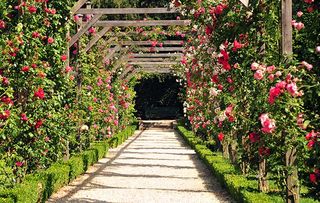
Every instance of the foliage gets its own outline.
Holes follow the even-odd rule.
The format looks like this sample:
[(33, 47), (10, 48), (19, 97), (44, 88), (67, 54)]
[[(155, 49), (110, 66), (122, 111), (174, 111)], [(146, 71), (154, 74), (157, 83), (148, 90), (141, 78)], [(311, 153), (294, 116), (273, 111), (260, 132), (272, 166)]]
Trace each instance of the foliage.
[[(58, 162), (52, 165), (47, 169), (36, 173), (31, 175), (27, 175), (22, 183), (18, 184), (11, 188), (4, 188), (0, 187), (0, 200), (6, 202), (28, 203), (41, 202), (45, 202), (50, 197), (53, 192), (55, 192), (62, 187), (66, 185), (71, 181), (87, 170), (89, 166), (94, 164), (101, 158), (105, 156), (108, 150), (109, 144), (107, 141), (101, 141), (92, 143), (89, 149), (83, 152), (72, 157), (66, 162)], [(133, 134), (136, 128), (135, 126), (128, 126), (126, 129), (120, 132), (115, 135), (116, 138), (121, 141), (116, 144), (120, 144)]]
[[(109, 139), (132, 122), (134, 108), (133, 99), (135, 95), (133, 90), (117, 77), (109, 68), (112, 68), (103, 59), (101, 48), (95, 46), (90, 53), (85, 53), (83, 48), (92, 38), (95, 33), (92, 31), (85, 35), (76, 43), (72, 47), (70, 51), (70, 62), (68, 66), (66, 33), (75, 31), (75, 21), (80, 19), (70, 15), (70, 10), (75, 1), (48, 1), (40, 0), (22, 1), (19, 6), (17, 1), (7, 0), (0, 2), (0, 34), (0, 45), (2, 52), (0, 59), (0, 79), (1, 83), (0, 92), (1, 101), (0, 110), (0, 120), (1, 124), (0, 131), (0, 184), (11, 186), (21, 181), (26, 174), (32, 173), (40, 169), (45, 169), (57, 161), (67, 158), (68, 154), (77, 153), (89, 148), (92, 141)], [(99, 45), (106, 43), (103, 38)]]
[[(299, 170), (300, 182), (313, 182), (310, 188), (314, 188), (315, 197), (320, 198), (315, 189), (318, 185), (319, 176), (318, 163), (315, 159), (318, 154), (319, 137), (317, 132), (319, 119), (318, 112), (310, 102), (319, 100), (317, 94), (319, 87), (318, 77), (319, 55), (318, 49), (320, 26), (313, 24), (319, 20), (319, 5), (317, 1), (295, 1), (294, 12), (303, 11), (302, 17), (295, 16), (296, 22), (292, 23), (294, 31), (294, 56), (281, 56), (281, 36), (279, 11), (281, 7), (280, 2), (265, 0), (252, 0), (247, 8), (238, 1), (215, 1), (205, 0), (201, 1), (175, 0), (172, 6), (177, 6), (187, 18), (192, 19), (192, 29), (187, 36), (189, 42), (186, 46), (187, 53), (181, 62), (180, 72), (187, 88), (185, 110), (193, 129), (203, 140), (215, 140), (218, 148), (222, 149), (225, 156), (229, 157), (235, 165), (241, 167), (243, 173), (252, 173), (267, 178), (269, 174), (275, 175), (280, 188), (286, 189), (285, 180), (297, 166)], [(297, 164), (292, 167), (285, 164), (285, 155), (288, 150), (293, 148), (297, 150)], [(316, 131), (311, 135), (307, 136), (308, 142), (307, 146), (305, 135), (313, 129)], [(263, 163), (267, 163), (265, 173), (261, 174), (261, 169)], [(310, 180), (306, 173), (311, 170), (312, 174)], [(311, 167), (305, 165), (307, 159), (311, 163)]]
[[(264, 202), (283, 202), (280, 196), (276, 193), (260, 193), (257, 189), (257, 181), (253, 180), (248, 176), (241, 175), (241, 171), (232, 164), (228, 159), (224, 158), (220, 152), (213, 152), (206, 147), (201, 140), (198, 142), (194, 142), (193, 140), (197, 139), (197, 135), (192, 132), (188, 130), (180, 123), (177, 127), (179, 134), (189, 143), (192, 148), (194, 148), (200, 158), (206, 163), (208, 167), (212, 172), (218, 179), (221, 184), (226, 187), (226, 188), (234, 199), (238, 202), (245, 202), (249, 203), (259, 202), (263, 203)], [(300, 202), (319, 202), (308, 198), (302, 198)]]

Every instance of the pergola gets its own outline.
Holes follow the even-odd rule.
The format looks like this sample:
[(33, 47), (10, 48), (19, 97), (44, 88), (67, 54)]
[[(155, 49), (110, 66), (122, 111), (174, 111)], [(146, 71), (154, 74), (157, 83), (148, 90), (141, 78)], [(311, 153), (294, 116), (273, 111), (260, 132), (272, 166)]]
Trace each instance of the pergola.
[[(139, 72), (160, 73), (170, 73), (171, 69), (170, 67), (179, 63), (183, 54), (184, 47), (183, 49), (184, 40), (167, 40), (161, 42), (161, 47), (152, 46), (152, 41), (117, 41), (112, 38), (105, 42), (113, 47), (108, 49), (108, 54), (103, 58), (106, 60), (110, 60), (117, 54), (134, 47), (135, 52), (129, 52), (121, 56), (115, 64), (113, 69), (117, 69), (123, 65), (126, 67), (120, 76), (123, 79), (131, 78), (134, 74)], [(165, 20), (101, 20), (103, 16), (108, 15), (148, 14), (172, 14), (179, 13), (176, 9), (168, 8), (91, 8), (91, 4), (89, 0), (79, 0), (71, 10), (71, 15), (92, 15), (93, 17), (85, 23), (79, 27), (78, 32), (71, 37), (68, 45), (69, 49), (92, 27), (101, 27), (100, 31), (95, 35), (85, 47), (85, 52), (89, 52), (93, 46), (114, 27), (131, 27), (154, 26), (186, 26), (190, 24), (190, 20), (179, 20), (175, 19)]]

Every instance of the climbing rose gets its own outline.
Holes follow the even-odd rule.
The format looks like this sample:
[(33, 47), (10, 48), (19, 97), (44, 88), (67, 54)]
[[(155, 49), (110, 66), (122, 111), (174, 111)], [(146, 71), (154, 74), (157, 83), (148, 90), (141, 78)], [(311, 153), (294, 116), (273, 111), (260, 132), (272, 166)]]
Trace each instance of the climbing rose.
[(25, 163), (19, 161), (14, 164), (18, 167), (22, 167), (24, 164)]
[(313, 129), (312, 131), (307, 134), (305, 138), (307, 139), (305, 140), (310, 140), (316, 138), (317, 137), (317, 133), (316, 132), (315, 133)]
[(39, 128), (43, 125), (43, 121), (42, 120), (38, 120), (35, 125), (36, 130), (37, 129)]
[(211, 25), (207, 25), (206, 28), (205, 32), (206, 32), (207, 35), (211, 35), (213, 31), (213, 27)]
[(317, 46), (316, 48), (316, 52), (319, 53), (320, 53), (320, 46)]
[(13, 102), (10, 97), (6, 96), (3, 96), (1, 99), (2, 102), (8, 105), (13, 105)]
[(233, 47), (232, 51), (233, 49), (233, 51), (237, 51), (237, 50), (242, 48), (243, 46), (243, 44), (242, 44), (236, 40), (234, 40)]
[(37, 8), (34, 6), (29, 6), (28, 9), (30, 13), (36, 13), (37, 12)]
[(281, 94), (281, 89), (278, 87), (271, 87), (269, 91), (269, 96), (268, 101), (271, 105), (272, 104), (274, 103), (276, 98)]
[(4, 112), (0, 114), (0, 119), (2, 120), (6, 120), (10, 117), (11, 113), (9, 110), (5, 110)]
[(299, 16), (300, 18), (303, 14), (303, 12), (299, 11), (297, 13), (298, 18)]
[(73, 69), (73, 67), (72, 66), (68, 66), (68, 68), (67, 66), (65, 72), (68, 73), (72, 71)]
[(261, 70), (257, 70), (254, 75), (254, 78), (257, 80), (262, 80), (264, 76), (264, 72)]
[(266, 156), (270, 155), (270, 149), (266, 147), (259, 147), (258, 152), (260, 156)]
[(272, 119), (270, 119), (268, 114), (266, 113), (264, 114), (262, 114), (259, 118), (261, 122), (262, 128), (261, 130), (265, 133), (271, 133), (275, 130), (276, 126), (275, 125), (275, 121)]
[(90, 27), (92, 28), (89, 28), (88, 32), (93, 35), (94, 34), (96, 33), (96, 29), (94, 27)]
[(308, 149), (312, 149), (315, 143), (315, 141), (314, 140), (310, 140), (307, 145)]
[(44, 99), (45, 98), (45, 94), (43, 89), (42, 88), (38, 88), (38, 90), (34, 93), (34, 97), (36, 97), (40, 99)]
[(258, 63), (254, 62), (251, 64), (251, 70), (257, 70), (260, 65)]
[(313, 65), (306, 62), (307, 61), (302, 61), (301, 64), (303, 66), (306, 68), (308, 68), (306, 69), (310, 71), (313, 67)]
[(223, 133), (219, 133), (218, 136), (218, 138), (220, 142), (223, 141), (224, 138), (224, 134)]
[(4, 29), (6, 27), (6, 23), (2, 20), (0, 20), (0, 29)]
[(312, 4), (314, 1), (315, 0), (304, 0), (305, 3)]
[(30, 66), (23, 66), (21, 70), (21, 71), (26, 72), (28, 72), (30, 68), (28, 67)]
[(293, 96), (297, 96), (298, 92), (298, 88), (296, 84), (297, 83), (291, 82), (293, 83), (287, 84), (286, 88), (290, 95), (291, 94)]
[(249, 140), (252, 142), (250, 143), (255, 143), (260, 141), (260, 137), (259, 134), (253, 132), (249, 134)]
[(54, 39), (52, 37), (48, 37), (47, 41), (48, 43), (49, 44), (50, 44), (54, 43)]
[(304, 24), (301, 22), (294, 22), (293, 25), (294, 29), (295, 28), (299, 31), (304, 28)]
[(67, 55), (62, 55), (61, 58), (62, 61), (66, 61), (67, 59)]
[(20, 116), (22, 121), (28, 121), (28, 119), (25, 113), (22, 113)]
[(310, 183), (311, 181), (314, 185), (316, 183), (317, 179), (316, 174), (312, 173), (309, 175)]
[(37, 32), (33, 32), (32, 34), (32, 38), (39, 38), (40, 36), (41, 35)]

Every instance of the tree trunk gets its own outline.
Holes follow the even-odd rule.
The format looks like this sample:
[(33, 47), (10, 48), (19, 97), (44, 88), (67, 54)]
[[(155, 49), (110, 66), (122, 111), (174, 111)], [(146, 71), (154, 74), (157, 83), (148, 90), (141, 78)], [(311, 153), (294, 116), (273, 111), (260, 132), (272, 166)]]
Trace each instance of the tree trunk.
[(286, 153), (286, 158), (285, 156), (286, 162), (286, 167), (293, 170), (287, 171), (286, 184), (287, 182), (287, 203), (298, 203), (300, 198), (299, 199), (299, 194), (298, 175), (298, 171), (296, 165), (296, 149), (295, 147), (291, 149), (289, 149)]
[(269, 188), (267, 179), (266, 160), (265, 158), (260, 158), (259, 163), (259, 191), (264, 192), (268, 192)]

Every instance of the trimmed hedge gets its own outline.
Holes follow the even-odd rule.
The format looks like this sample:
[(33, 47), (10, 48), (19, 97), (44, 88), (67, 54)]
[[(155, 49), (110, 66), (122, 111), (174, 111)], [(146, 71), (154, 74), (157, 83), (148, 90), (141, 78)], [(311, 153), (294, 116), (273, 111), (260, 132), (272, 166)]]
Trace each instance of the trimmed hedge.
[[(230, 163), (229, 160), (223, 157), (222, 153), (218, 152), (213, 152), (207, 148), (206, 143), (198, 137), (191, 131), (187, 130), (182, 124), (177, 125), (177, 130), (179, 133), (185, 140), (196, 152), (200, 158), (204, 161), (211, 171), (223, 186), (227, 189), (230, 194), (237, 202), (252, 203), (282, 203), (285, 201), (279, 196), (266, 193), (261, 193), (257, 190), (258, 186), (257, 181), (248, 179), (241, 174), (239, 170), (235, 168), (235, 166)], [(300, 202), (305, 203), (315, 203), (319, 201), (308, 198), (301, 198)]]
[(0, 188), (0, 203), (30, 203), (45, 202), (53, 193), (58, 191), (62, 187), (66, 185), (80, 175), (86, 172), (89, 166), (93, 165), (95, 163), (100, 159), (106, 156), (109, 146), (116, 147), (121, 144), (130, 136), (135, 132), (137, 126), (129, 126), (124, 130), (115, 135), (114, 137), (105, 141), (96, 142), (92, 143), (89, 149), (77, 155), (72, 156), (68, 161), (64, 162), (58, 162), (52, 165), (47, 169), (43, 171), (40, 171), (34, 174), (27, 175), (22, 183), (16, 185), (12, 188)]

